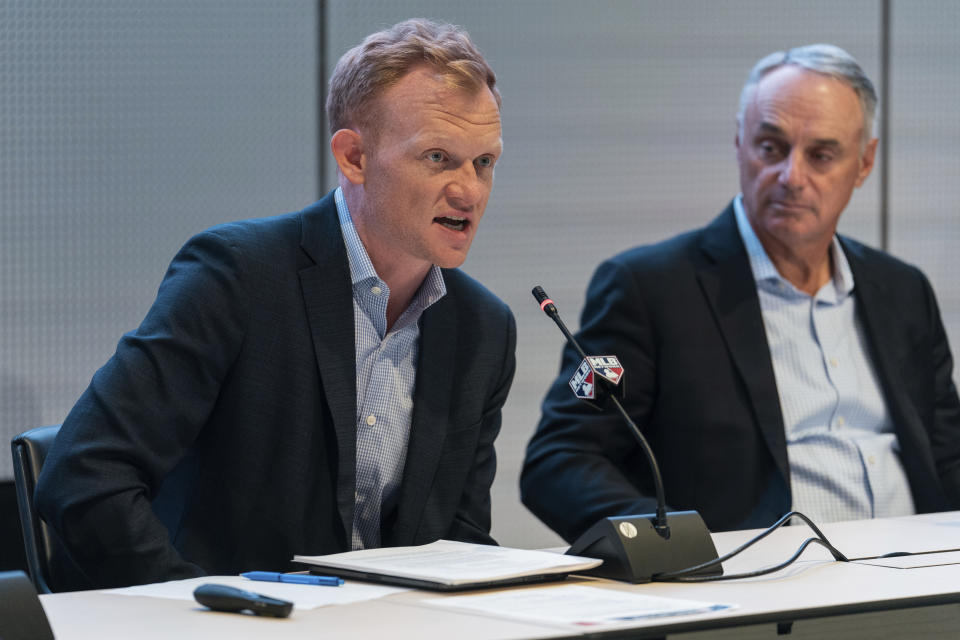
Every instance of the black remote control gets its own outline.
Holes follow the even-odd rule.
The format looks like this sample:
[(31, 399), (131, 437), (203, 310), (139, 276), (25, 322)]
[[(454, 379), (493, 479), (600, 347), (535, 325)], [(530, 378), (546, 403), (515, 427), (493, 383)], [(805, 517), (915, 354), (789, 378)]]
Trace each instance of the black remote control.
[(205, 584), (195, 588), (194, 597), (197, 602), (215, 611), (238, 612), (249, 610), (255, 614), (276, 617), (288, 617), (293, 609), (293, 603), (229, 586), (213, 584)]

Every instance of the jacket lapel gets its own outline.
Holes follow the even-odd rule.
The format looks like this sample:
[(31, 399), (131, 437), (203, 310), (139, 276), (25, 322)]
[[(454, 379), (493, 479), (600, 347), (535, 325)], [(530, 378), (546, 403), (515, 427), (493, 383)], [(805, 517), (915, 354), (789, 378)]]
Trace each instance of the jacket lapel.
[(354, 505), (356, 454), (356, 383), (352, 285), (346, 251), (341, 234), (333, 192), (302, 214), (302, 248), (316, 263), (300, 271), (300, 281), (315, 354), (325, 397), (332, 419), (337, 441), (338, 456), (336, 496), (347, 542), (351, 539)]
[(447, 295), (424, 311), (420, 321), (421, 332), (413, 410), (406, 463), (397, 506), (396, 521), (389, 543), (398, 546), (414, 544), (438, 467), (451, 417), (451, 400), (455, 367), (454, 356), (459, 337), (452, 293), (448, 291)]
[(701, 249), (707, 260), (698, 267), (698, 278), (706, 299), (713, 313), (735, 366), (743, 380), (758, 424), (781, 474), (789, 482), (789, 473), (784, 426), (774, 372), (764, 328), (755, 282), (736, 224), (732, 203), (702, 234)]

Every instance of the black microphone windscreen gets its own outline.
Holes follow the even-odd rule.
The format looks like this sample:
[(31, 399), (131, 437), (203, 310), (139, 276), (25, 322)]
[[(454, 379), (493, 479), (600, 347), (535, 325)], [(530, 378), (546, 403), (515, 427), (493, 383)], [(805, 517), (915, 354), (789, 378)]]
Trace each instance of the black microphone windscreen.
[(542, 304), (548, 297), (544, 290), (541, 286), (537, 285), (532, 289), (532, 293), (536, 300), (538, 304)]

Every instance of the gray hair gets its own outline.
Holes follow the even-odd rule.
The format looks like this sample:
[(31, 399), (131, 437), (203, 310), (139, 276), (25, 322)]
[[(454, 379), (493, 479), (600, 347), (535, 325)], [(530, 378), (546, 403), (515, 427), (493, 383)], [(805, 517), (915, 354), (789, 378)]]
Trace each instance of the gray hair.
[(848, 53), (839, 47), (828, 44), (812, 44), (770, 54), (761, 59), (752, 69), (741, 92), (737, 117), (738, 132), (742, 132), (745, 112), (754, 95), (757, 85), (765, 75), (782, 66), (793, 65), (815, 72), (836, 78), (854, 90), (860, 101), (864, 122), (863, 141), (864, 145), (874, 134), (874, 125), (878, 99), (873, 84), (856, 60)]

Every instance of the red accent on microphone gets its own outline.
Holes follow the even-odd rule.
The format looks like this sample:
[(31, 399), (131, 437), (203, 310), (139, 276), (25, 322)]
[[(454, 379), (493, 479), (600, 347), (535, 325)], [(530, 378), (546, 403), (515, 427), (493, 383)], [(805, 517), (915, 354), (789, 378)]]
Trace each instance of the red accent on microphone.
[(545, 312), (545, 308), (549, 305), (555, 304), (553, 300), (548, 298), (546, 298), (540, 305), (541, 310)]

